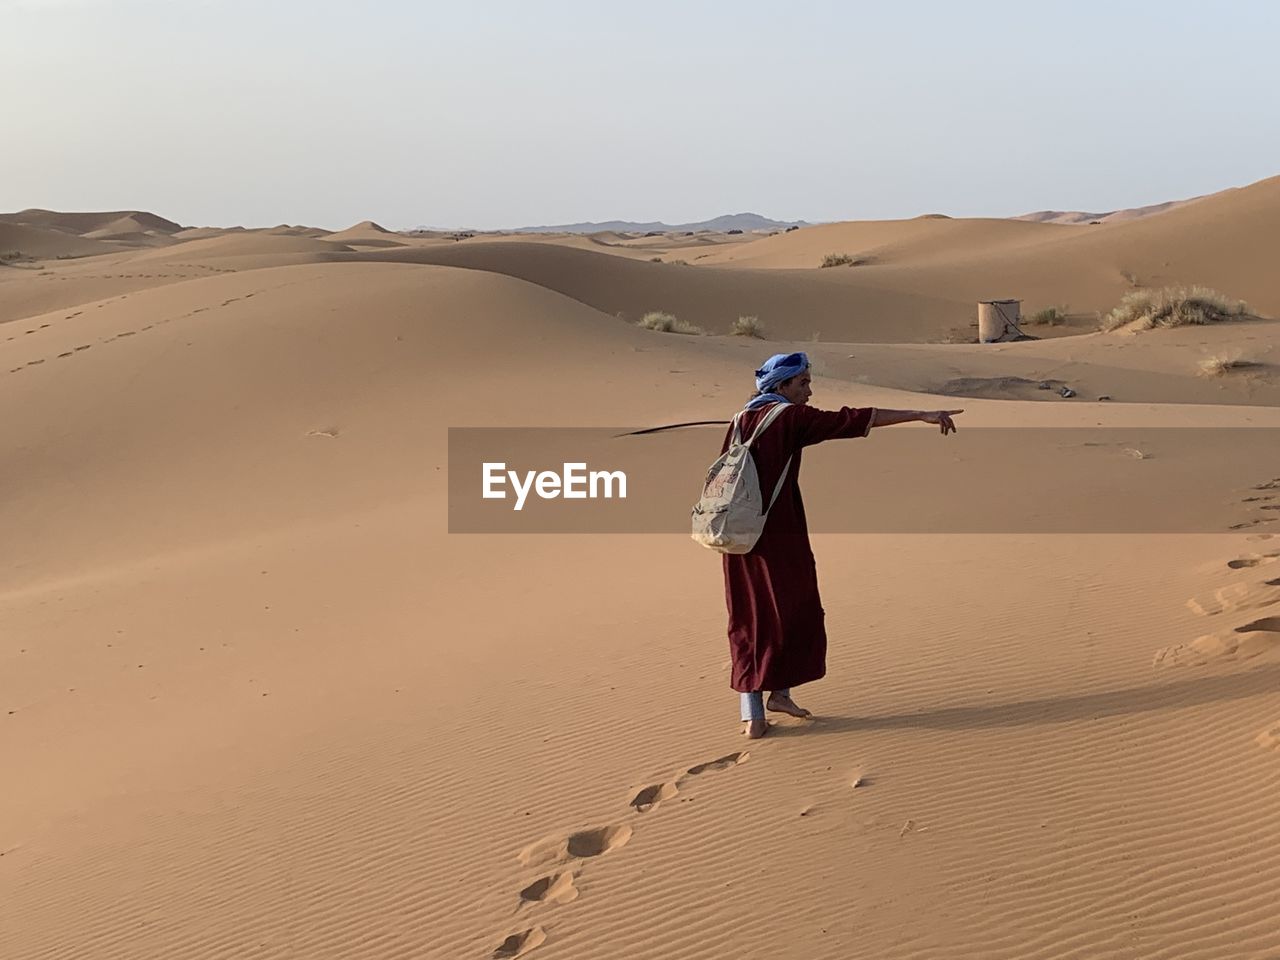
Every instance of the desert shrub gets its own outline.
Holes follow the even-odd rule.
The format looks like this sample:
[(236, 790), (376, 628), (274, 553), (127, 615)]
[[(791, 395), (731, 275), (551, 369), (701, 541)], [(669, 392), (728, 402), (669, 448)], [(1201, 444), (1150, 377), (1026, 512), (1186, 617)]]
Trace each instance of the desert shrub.
[(739, 316), (733, 323), (731, 331), (732, 335), (764, 339), (765, 335), (764, 326), (756, 316)]
[(825, 256), (821, 264), (822, 268), (841, 266), (854, 266), (864, 264), (868, 262), (866, 258), (858, 257), (845, 253), (833, 253)]
[(1233, 370), (1240, 370), (1255, 366), (1253, 362), (1243, 359), (1237, 354), (1220, 354), (1207, 357), (1199, 362), (1199, 371), (1202, 376), (1221, 376)]
[(697, 326), (681, 320), (673, 315), (659, 311), (652, 311), (647, 313), (637, 322), (641, 328), (659, 332), (692, 335), (701, 335), (705, 332)]
[(1144, 330), (1160, 327), (1173, 327), (1208, 324), (1246, 315), (1249, 309), (1243, 301), (1232, 299), (1214, 290), (1198, 286), (1189, 288), (1170, 287), (1159, 289), (1139, 289), (1126, 294), (1116, 308), (1102, 320), (1101, 329), (1107, 332), (1124, 328)]
[(23, 256), (22, 251), (14, 250), (0, 253), (0, 262), (9, 262), (21, 259)]
[(1028, 324), (1055, 326), (1063, 324), (1067, 321), (1068, 315), (1067, 306), (1053, 306), (1042, 309), (1032, 314), (1027, 320)]
[(655, 256), (650, 258), (649, 262), (658, 263), (663, 262), (661, 256)]

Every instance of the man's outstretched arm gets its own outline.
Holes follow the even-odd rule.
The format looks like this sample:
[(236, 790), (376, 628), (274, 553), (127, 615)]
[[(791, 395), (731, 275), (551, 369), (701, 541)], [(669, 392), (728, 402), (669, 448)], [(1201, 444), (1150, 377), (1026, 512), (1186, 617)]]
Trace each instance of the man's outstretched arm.
[(921, 422), (939, 425), (944, 435), (957, 429), (952, 419), (953, 416), (963, 413), (963, 410), (927, 411), (894, 410), (875, 407), (870, 426), (873, 428), (911, 422)]

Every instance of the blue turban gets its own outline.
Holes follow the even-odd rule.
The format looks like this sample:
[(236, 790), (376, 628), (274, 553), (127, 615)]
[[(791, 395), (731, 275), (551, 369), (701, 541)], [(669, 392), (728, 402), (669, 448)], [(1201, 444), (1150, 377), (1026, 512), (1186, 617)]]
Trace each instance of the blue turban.
[(761, 368), (755, 371), (755, 382), (757, 390), (764, 394), (770, 392), (781, 383), (805, 372), (810, 365), (807, 355), (801, 352), (786, 354), (775, 354), (765, 361)]

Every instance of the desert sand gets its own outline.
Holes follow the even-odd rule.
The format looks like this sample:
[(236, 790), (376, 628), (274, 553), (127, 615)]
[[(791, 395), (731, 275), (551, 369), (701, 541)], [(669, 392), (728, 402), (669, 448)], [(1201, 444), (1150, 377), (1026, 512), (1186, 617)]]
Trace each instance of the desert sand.
[[(1280, 954), (1274, 802), (1280, 768), (1280, 460), (1269, 459), (1280, 416), (1280, 275), (1274, 269), (1280, 177), (1150, 214), (1086, 223), (928, 218), (815, 226), (769, 236), (405, 235), (366, 221), (346, 229), (186, 227), (140, 210), (78, 215), (29, 210), (1, 218), (0, 339), (0, 770), (0, 942), (5, 960), (191, 958), (907, 958), (1271, 958)], [(465, 535), (448, 533), (449, 426), (643, 426), (730, 417), (751, 390), (751, 370), (768, 354), (794, 348), (815, 358), (815, 404), (966, 410), (930, 476), (943, 509), (963, 515), (970, 492), (948, 488), (946, 458), (964, 458), (967, 431), (997, 426), (1049, 450), (1065, 428), (1250, 427), (1262, 438), (1248, 456), (1177, 466), (1106, 450), (1069, 456), (1062, 480), (1126, 530), (1117, 483), (1177, 497), (1202, 532), (818, 534), (814, 540), (830, 638), (829, 677), (795, 693), (817, 719), (779, 721), (763, 741), (743, 740), (728, 676), (720, 560), (682, 535)], [(879, 433), (805, 458), (810, 525), (861, 512), (913, 509), (878, 467)], [(1212, 325), (1102, 334), (1097, 323), (1129, 290), (1202, 283), (1249, 302), (1247, 315)], [(1025, 313), (1064, 305), (1066, 323), (1024, 327), (1037, 341), (973, 344), (975, 300), (1020, 297)], [(703, 337), (644, 331), (635, 321), (658, 309), (699, 325)], [(994, 483), (1019, 484), (999, 448), (981, 463)], [(742, 315), (759, 317), (765, 339), (729, 335)], [(833, 252), (860, 262), (822, 269)], [(721, 434), (703, 432), (709, 463)]]

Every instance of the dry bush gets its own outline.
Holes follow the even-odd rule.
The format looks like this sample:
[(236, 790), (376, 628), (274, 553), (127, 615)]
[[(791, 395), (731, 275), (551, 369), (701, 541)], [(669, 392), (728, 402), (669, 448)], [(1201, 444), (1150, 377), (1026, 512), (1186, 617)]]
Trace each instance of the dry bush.
[(1032, 325), (1040, 325), (1057, 326), (1066, 323), (1069, 315), (1067, 305), (1053, 306), (1042, 309), (1030, 315), (1026, 322)]
[(1246, 369), (1255, 365), (1252, 361), (1243, 359), (1238, 353), (1213, 355), (1202, 359), (1198, 364), (1200, 376), (1221, 376), (1233, 370)]
[(765, 339), (765, 333), (764, 326), (757, 316), (739, 316), (733, 323), (731, 331), (732, 335), (750, 337), (758, 339)]
[(861, 265), (869, 262), (867, 258), (854, 256), (846, 253), (834, 253), (824, 256), (821, 267), (826, 268), (846, 265), (851, 266)]
[(704, 331), (697, 326), (681, 320), (673, 315), (659, 311), (652, 311), (647, 313), (637, 322), (641, 328), (659, 332), (692, 335), (703, 335)]
[(1173, 327), (1208, 324), (1246, 315), (1249, 309), (1244, 302), (1230, 298), (1209, 288), (1196, 286), (1188, 288), (1173, 287), (1136, 290), (1125, 295), (1118, 306), (1101, 321), (1101, 330), (1112, 331), (1122, 328), (1146, 330), (1158, 327)]

